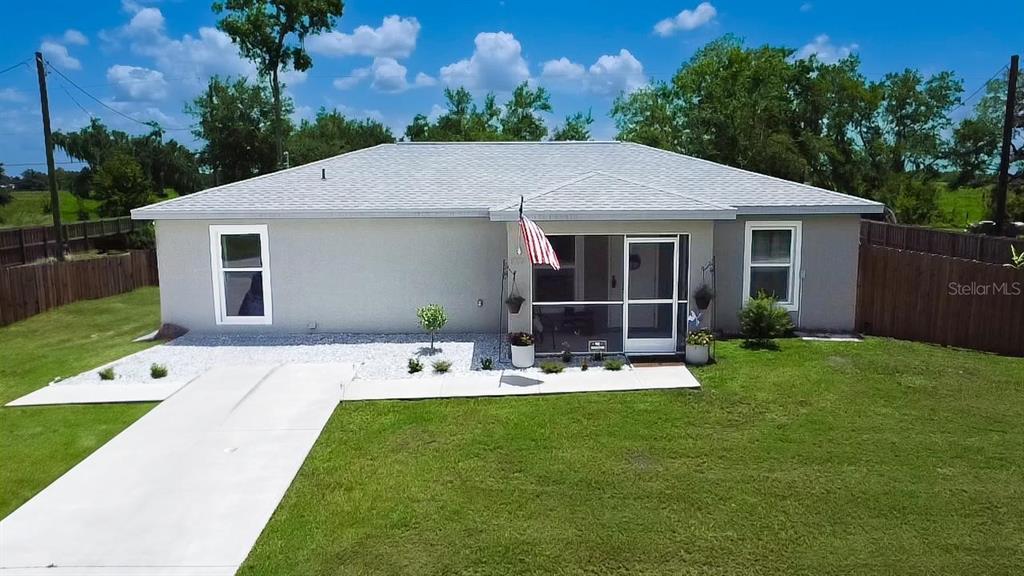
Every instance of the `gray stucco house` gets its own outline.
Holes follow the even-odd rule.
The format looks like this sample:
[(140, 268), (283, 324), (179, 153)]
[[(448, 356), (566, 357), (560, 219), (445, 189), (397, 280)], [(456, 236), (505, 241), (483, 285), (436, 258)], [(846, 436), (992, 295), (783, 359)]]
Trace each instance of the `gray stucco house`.
[[(418, 331), (414, 309), (425, 303), (440, 303), (449, 310), (449, 331), (494, 332), (502, 328), (536, 333), (539, 352), (559, 350), (563, 346), (586, 352), (589, 340), (606, 340), (610, 351), (653, 353), (675, 351), (684, 337), (692, 296), (702, 283), (716, 283), (713, 312), (718, 330), (737, 331), (737, 314), (749, 295), (763, 289), (776, 294), (801, 329), (847, 332), (854, 328), (860, 216), (884, 210), (880, 203), (639, 145), (619, 142), (546, 142), (542, 143), (402, 143), (381, 145), (136, 209), (133, 218), (155, 220), (163, 320), (202, 332), (264, 331), (397, 333)], [(560, 271), (530, 265), (522, 246), (518, 224), (519, 196), (525, 197), (525, 214), (543, 227), (563, 264)], [(505, 312), (502, 273), (506, 260), (526, 301), (517, 314)]]

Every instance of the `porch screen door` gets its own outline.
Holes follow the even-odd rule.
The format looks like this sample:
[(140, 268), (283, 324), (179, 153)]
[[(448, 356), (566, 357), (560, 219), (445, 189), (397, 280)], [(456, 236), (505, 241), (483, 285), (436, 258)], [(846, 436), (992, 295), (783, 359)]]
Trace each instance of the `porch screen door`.
[(678, 276), (678, 237), (653, 237), (649, 238), (627, 238), (627, 255), (625, 262), (626, 294), (624, 312), (625, 340), (624, 347), (626, 352), (639, 353), (671, 353), (675, 351), (677, 334), (676, 310), (677, 304), (676, 295)]

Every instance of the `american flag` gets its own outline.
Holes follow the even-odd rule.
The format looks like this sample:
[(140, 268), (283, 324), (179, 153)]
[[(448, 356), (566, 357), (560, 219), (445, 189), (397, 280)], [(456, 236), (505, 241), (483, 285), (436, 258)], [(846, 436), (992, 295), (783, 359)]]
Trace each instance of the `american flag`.
[(541, 228), (535, 223), (520, 212), (519, 224), (523, 240), (525, 244), (531, 264), (548, 264), (555, 270), (560, 270), (560, 264), (557, 256), (553, 248)]

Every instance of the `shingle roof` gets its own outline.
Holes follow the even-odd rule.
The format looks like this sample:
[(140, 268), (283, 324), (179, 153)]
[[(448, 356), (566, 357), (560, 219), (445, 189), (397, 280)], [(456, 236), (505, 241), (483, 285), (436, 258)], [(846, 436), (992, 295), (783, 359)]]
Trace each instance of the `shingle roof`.
[(491, 217), (498, 220), (525, 195), (527, 214), (588, 218), (588, 205), (607, 218), (616, 214), (621, 218), (708, 218), (711, 212), (724, 219), (740, 214), (855, 213), (880, 212), (883, 205), (867, 200), (632, 143), (610, 142), (548, 142), (540, 143), (402, 143), (381, 145), (207, 190), (134, 210), (132, 216), (141, 219), (406, 217)]

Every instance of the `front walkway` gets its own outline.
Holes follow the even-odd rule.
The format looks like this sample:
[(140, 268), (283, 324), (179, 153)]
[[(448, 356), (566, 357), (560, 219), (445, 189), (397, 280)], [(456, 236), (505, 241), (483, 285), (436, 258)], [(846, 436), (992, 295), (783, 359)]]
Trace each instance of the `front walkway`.
[(266, 524), (339, 401), (341, 386), (354, 376), (351, 364), (289, 364), (281, 366), (257, 365), (214, 368), (179, 391), (0, 522), (0, 575), (32, 574), (210, 576), (234, 574)]
[(545, 374), (536, 368), (527, 370), (499, 370), (437, 376), (419, 379), (353, 380), (343, 387), (342, 397), (343, 401), (524, 395), (582, 392), (597, 392), (681, 388), (700, 388), (700, 384), (684, 366), (626, 366), (620, 371), (608, 371), (599, 366), (584, 371), (574, 368), (558, 374)]

